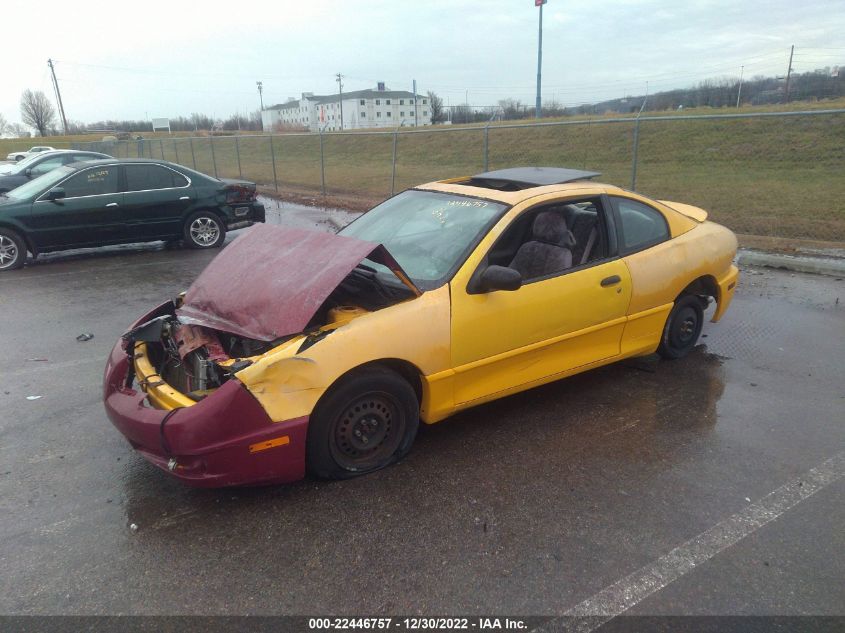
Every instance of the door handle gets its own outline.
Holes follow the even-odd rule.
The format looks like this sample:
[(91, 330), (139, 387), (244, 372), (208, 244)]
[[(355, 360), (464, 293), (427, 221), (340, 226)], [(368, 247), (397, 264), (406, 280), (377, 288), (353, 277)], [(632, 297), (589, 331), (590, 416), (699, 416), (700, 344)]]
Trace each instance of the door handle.
[(119, 205), (118, 203), (114, 202), (113, 202), (106, 205), (107, 209), (109, 207), (118, 207)]
[(606, 287), (614, 285), (621, 282), (621, 279), (619, 275), (613, 275), (602, 280), (600, 283), (602, 287)]
[(178, 199), (180, 200), (189, 200), (191, 199), (190, 196), (183, 196)]

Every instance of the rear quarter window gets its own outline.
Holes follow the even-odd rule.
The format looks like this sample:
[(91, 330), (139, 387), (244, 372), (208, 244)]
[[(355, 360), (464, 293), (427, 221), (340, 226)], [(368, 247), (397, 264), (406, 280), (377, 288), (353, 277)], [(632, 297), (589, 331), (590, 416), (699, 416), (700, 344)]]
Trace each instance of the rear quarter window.
[(612, 203), (619, 219), (622, 247), (624, 252), (631, 252), (643, 249), (669, 239), (669, 230), (665, 217), (657, 210), (647, 205), (631, 199), (616, 197), (611, 197)]

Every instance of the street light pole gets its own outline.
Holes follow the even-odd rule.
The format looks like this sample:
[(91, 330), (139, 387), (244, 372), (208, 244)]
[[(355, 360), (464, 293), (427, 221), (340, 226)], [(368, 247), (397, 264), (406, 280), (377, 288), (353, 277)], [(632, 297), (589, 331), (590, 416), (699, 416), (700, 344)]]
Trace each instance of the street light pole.
[(263, 100), (263, 81), (256, 81), (256, 83), (260, 99), (261, 117), (261, 127), (263, 131), (263, 113), (264, 109)]
[(742, 65), (741, 68), (741, 72), (739, 82), (737, 98), (736, 107), (739, 108), (740, 106), (740, 102), (744, 70), (744, 65)]
[(538, 50), (537, 79), (535, 110), (535, 118), (540, 118), (541, 114), (541, 79), (542, 57), (542, 28), (543, 6), (548, 0), (535, 0), (535, 6), (539, 7)]
[(344, 128), (343, 123), (343, 113), (342, 94), (343, 82), (342, 84), (343, 75), (340, 73), (336, 73), (336, 80), (338, 84), (339, 88), (340, 117), (340, 126), (341, 132)]

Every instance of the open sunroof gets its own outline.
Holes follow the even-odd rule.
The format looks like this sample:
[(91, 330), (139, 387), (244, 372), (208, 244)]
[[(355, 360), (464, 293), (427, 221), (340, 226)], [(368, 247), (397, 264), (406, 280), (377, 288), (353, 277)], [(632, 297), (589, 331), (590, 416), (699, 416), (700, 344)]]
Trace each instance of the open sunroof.
[(523, 167), (490, 171), (475, 175), (465, 184), (469, 185), (506, 191), (512, 191), (541, 186), (560, 184), (590, 179), (600, 175), (600, 173), (573, 169), (552, 167)]

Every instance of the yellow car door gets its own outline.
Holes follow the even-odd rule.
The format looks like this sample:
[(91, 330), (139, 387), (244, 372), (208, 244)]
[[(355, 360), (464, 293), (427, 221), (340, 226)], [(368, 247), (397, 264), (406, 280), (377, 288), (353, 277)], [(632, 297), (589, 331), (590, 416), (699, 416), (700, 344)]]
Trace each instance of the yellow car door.
[[(616, 246), (612, 225), (608, 225), (600, 196), (581, 205), (562, 206), (560, 200), (532, 207), (517, 215), (509, 214), (501, 223), (512, 223), (500, 231), (502, 235), (483, 258), (470, 258), (467, 263), (475, 269), (456, 276), (451, 286), (452, 314), (452, 362), (454, 370), (454, 401), (457, 406), (477, 400), (485, 400), (547, 382), (565, 374), (618, 355), (631, 295), (631, 278), (625, 263), (615, 255)], [(470, 282), (480, 269), (489, 265), (499, 243), (506, 242), (518, 220), (525, 226), (532, 216), (548, 208), (596, 211), (598, 226), (604, 233), (602, 250), (582, 263), (584, 242), (589, 242), (589, 232), (581, 232), (580, 257), (569, 268), (534, 279), (525, 279), (520, 289), (478, 292)]]

